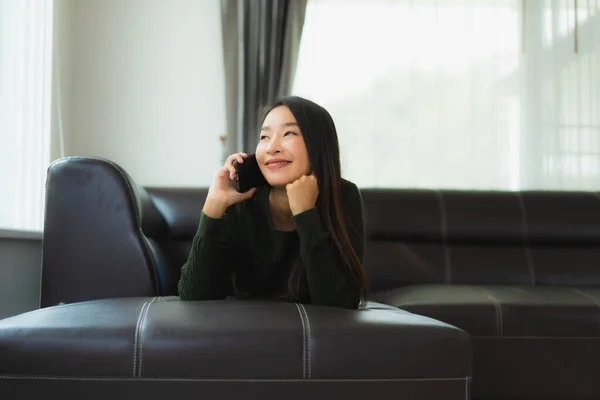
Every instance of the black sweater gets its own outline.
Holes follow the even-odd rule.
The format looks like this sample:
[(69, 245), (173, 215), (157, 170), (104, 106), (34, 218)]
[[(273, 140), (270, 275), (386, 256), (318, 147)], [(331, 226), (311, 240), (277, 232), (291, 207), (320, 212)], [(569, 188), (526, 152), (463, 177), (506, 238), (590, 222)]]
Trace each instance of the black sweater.
[[(348, 268), (341, 264), (335, 245), (316, 208), (308, 210), (293, 217), (296, 227), (295, 231), (278, 231), (271, 227), (269, 220), (269, 186), (259, 187), (252, 198), (228, 208), (223, 218), (217, 219), (209, 217), (202, 212), (198, 229), (187, 261), (182, 268), (179, 284), (179, 295), (182, 300), (197, 300), (220, 299), (230, 296), (265, 298), (276, 298), (308, 303), (357, 309), (360, 300), (358, 288)], [(358, 188), (351, 182), (342, 179), (342, 188), (346, 225), (352, 245), (362, 264), (364, 248), (364, 231), (362, 201)], [(299, 267), (305, 270), (305, 295), (300, 297), (289, 297), (286, 290), (286, 283), (291, 269), (296, 263), (300, 263)]]

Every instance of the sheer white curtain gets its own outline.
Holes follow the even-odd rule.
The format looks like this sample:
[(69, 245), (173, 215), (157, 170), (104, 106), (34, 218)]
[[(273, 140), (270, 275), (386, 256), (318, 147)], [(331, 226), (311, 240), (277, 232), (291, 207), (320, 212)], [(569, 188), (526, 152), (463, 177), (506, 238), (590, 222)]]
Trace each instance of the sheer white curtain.
[(53, 0), (0, 0), (0, 229), (29, 230), (40, 231), (43, 226), (43, 216), (45, 176), (49, 160), (51, 93)]
[(597, 61), (600, 51), (600, 8), (597, 1), (445, 0), (311, 0), (308, 4), (294, 89), (294, 93), (314, 100), (329, 109), (336, 122), (340, 139), (344, 175), (363, 187), (461, 188), (470, 189), (597, 189), (600, 184), (600, 66)]
[(596, 190), (600, 189), (600, 1), (596, 0), (526, 1), (525, 50), (523, 60), (524, 71), (522, 84), (524, 111), (526, 115), (524, 133), (527, 140), (523, 157), (530, 169), (525, 177), (529, 186), (547, 188), (578, 188)]

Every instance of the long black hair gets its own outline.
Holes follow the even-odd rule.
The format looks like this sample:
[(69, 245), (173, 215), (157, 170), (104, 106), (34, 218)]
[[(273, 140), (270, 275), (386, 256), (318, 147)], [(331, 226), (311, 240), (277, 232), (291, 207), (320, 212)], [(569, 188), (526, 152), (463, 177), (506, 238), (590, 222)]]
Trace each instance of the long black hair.
[[(360, 304), (365, 305), (368, 289), (367, 276), (360, 260), (351, 244), (344, 216), (339, 144), (336, 128), (333, 119), (327, 110), (314, 102), (297, 96), (282, 97), (265, 108), (259, 119), (261, 124), (273, 109), (280, 106), (286, 106), (293, 114), (302, 133), (313, 172), (318, 182), (319, 196), (316, 206), (320, 216), (328, 231), (337, 250), (338, 255), (344, 266), (350, 270), (360, 294)], [(305, 283), (306, 279), (305, 270), (297, 263), (291, 270), (288, 282), (288, 290), (293, 297), (300, 299), (306, 295)]]

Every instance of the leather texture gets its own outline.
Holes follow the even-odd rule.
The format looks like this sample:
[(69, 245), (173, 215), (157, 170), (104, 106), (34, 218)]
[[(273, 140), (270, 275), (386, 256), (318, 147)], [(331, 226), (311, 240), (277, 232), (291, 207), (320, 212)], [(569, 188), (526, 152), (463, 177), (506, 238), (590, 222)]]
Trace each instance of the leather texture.
[(34, 400), (50, 394), (60, 399), (123, 400), (141, 399), (148, 400), (162, 400), (176, 396), (214, 400), (261, 399), (305, 400), (310, 399), (338, 399), (369, 400), (375, 397), (386, 398), (397, 395), (405, 400), (454, 400), (470, 399), (469, 379), (406, 379), (382, 380), (223, 380), (122, 378), (113, 379), (63, 378), (39, 378), (9, 376), (0, 378), (0, 392), (6, 395), (5, 399)]
[[(600, 382), (595, 372), (600, 353), (600, 196), (594, 192), (521, 191), (517, 192), (393, 189), (362, 189), (367, 239), (364, 264), (369, 276), (373, 300), (448, 323), (473, 335), (473, 396), (478, 399), (569, 399), (600, 398)], [(68, 158), (55, 163), (49, 168), (43, 263), (42, 306), (105, 298), (147, 296), (176, 296), (180, 268), (187, 259), (207, 189), (141, 188), (120, 168), (109, 161), (89, 158)], [(375, 369), (376, 359), (368, 356), (360, 361)], [(332, 357), (338, 354), (333, 346)]]
[(600, 337), (600, 289), (579, 289), (559, 287), (543, 287), (484, 285), (434, 285), (416, 285), (378, 293), (373, 296), (375, 300), (390, 304), (405, 310), (439, 319), (463, 328), (476, 337), (518, 337), (579, 338)]
[(137, 187), (122, 169), (110, 161), (91, 158), (71, 158), (57, 161), (50, 166), (47, 177), (41, 284), (41, 306), (45, 306), (100, 298), (134, 296), (152, 296), (158, 291), (157, 272), (160, 268), (152, 255), (147, 238), (142, 233), (142, 221), (148, 219), (145, 224), (150, 232), (158, 231), (155, 225), (161, 225), (162, 218), (153, 209), (152, 202), (142, 195), (146, 190)]
[[(98, 396), (96, 392), (122, 396), (124, 391), (131, 390), (157, 398), (147, 387), (155, 387), (159, 390), (185, 391), (204, 386), (218, 388), (229, 382), (232, 387), (224, 390), (233, 394), (226, 399), (243, 394), (241, 388), (249, 395), (262, 392), (265, 383), (270, 383), (274, 392), (283, 395), (290, 387), (308, 394), (329, 391), (334, 395), (351, 393), (351, 387), (363, 394), (360, 398), (394, 389), (408, 399), (463, 399), (468, 395), (471, 366), (470, 338), (467, 333), (448, 324), (387, 306), (372, 304), (364, 310), (348, 310), (326, 307), (266, 301), (232, 300), (197, 302), (182, 302), (176, 297), (144, 297), (100, 300), (49, 307), (0, 321), (0, 393), (40, 393), (44, 390), (61, 390), (61, 385), (73, 387), (72, 381), (80, 385), (80, 395)], [(276, 398), (271, 394), (264, 398)]]
[(470, 333), (473, 341), (473, 395), (477, 398), (520, 398), (563, 399), (596, 398), (600, 395), (600, 381), (598, 377), (598, 361), (600, 357), (600, 289), (541, 286), (461, 285), (428, 284), (410, 286), (376, 293), (373, 300), (393, 305), (416, 314), (429, 316), (461, 328)]
[[(395, 189), (362, 189), (367, 239), (365, 266), (374, 292), (418, 283), (536, 285), (576, 287), (600, 287), (600, 212), (600, 199), (595, 192), (484, 192)], [(48, 172), (42, 287), (42, 306), (110, 297), (146, 295), (176, 295), (180, 269), (187, 259), (198, 224), (207, 189), (141, 188), (122, 169), (110, 161), (91, 158), (68, 158), (53, 163)], [(116, 266), (129, 265), (125, 270)]]

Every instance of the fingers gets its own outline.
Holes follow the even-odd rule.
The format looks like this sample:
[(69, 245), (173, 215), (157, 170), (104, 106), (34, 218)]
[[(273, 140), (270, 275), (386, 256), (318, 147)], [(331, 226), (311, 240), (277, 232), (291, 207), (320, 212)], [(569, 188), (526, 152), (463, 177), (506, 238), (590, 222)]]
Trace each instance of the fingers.
[(304, 176), (299, 178), (294, 181), (287, 184), (286, 185), (286, 191), (289, 190), (298, 184)]
[[(218, 174), (219, 178), (229, 178), (229, 180), (231, 180), (235, 179), (236, 172), (235, 168), (226, 165), (224, 166), (223, 166), (218, 170)], [(233, 172), (232, 173), (232, 168), (233, 168)]]
[(234, 155), (229, 156), (227, 160), (225, 165), (227, 168), (229, 172), (229, 176), (232, 181), (235, 177), (236, 173), (237, 173), (235, 165), (235, 162), (239, 162), (238, 158), (241, 158), (236, 154), (232, 154)]
[(248, 158), (248, 154), (241, 152), (239, 153), (235, 153), (229, 156), (227, 159), (225, 164), (228, 165), (228, 164), (233, 165), (233, 162), (236, 161), (240, 163), (243, 163), (244, 158)]
[(315, 175), (311, 173), (310, 175), (304, 175), (294, 181), (287, 184), (286, 186), (286, 190), (288, 191), (298, 186), (304, 186), (308, 184), (316, 187), (318, 192), (318, 181)]
[(226, 176), (227, 175), (229, 171), (228, 167), (224, 166), (220, 168), (219, 168), (218, 172), (218, 176), (222, 178)]
[(294, 181), (287, 184), (290, 185), (294, 184), (308, 180), (317, 180), (315, 175), (312, 173), (308, 175), (303, 175)]
[(255, 188), (253, 188), (244, 193), (240, 194), (241, 201), (246, 200), (252, 197), (256, 191), (257, 189)]
[(228, 168), (231, 180), (235, 179), (236, 171), (235, 165), (234, 164), (235, 162), (239, 163), (243, 163), (244, 159), (248, 157), (248, 154), (241, 152), (239, 153), (235, 153), (231, 155), (226, 159), (225, 166)]

